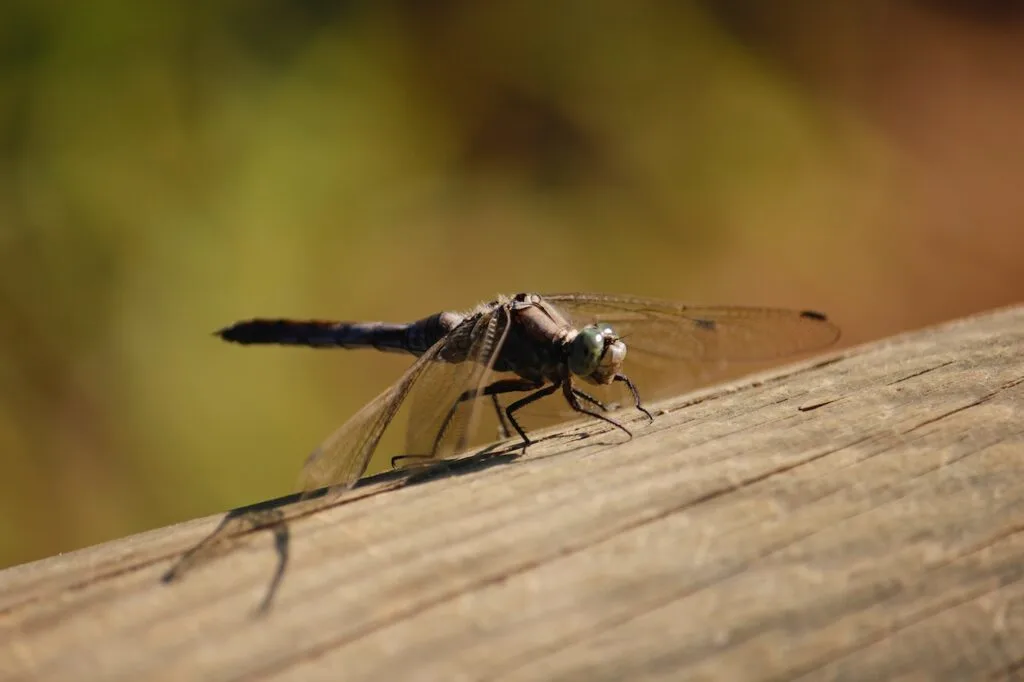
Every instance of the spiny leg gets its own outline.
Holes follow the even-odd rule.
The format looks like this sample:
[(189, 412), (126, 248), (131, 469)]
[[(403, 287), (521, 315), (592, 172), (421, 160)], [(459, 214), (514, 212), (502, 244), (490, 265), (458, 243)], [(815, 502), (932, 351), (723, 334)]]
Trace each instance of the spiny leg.
[[(501, 407), (497, 395), (492, 394), (492, 400), (498, 416), (499, 422), (499, 435), (500, 439), (507, 439), (512, 436), (504, 411)], [(579, 389), (573, 388), (573, 392), (580, 398), (594, 405), (605, 412), (609, 411), (609, 407), (595, 397)]]
[(624, 374), (616, 374), (612, 380), (625, 383), (633, 396), (635, 408), (644, 414), (648, 418), (649, 423), (653, 423), (653, 417), (649, 411), (641, 404), (641, 400), (637, 389), (633, 382)]
[(511, 435), (504, 411), (500, 403), (496, 394), (491, 394), (492, 403), (496, 412), (499, 424), (499, 439), (502, 440), (508, 439)]
[(505, 379), (496, 381), (483, 389), (481, 393), (474, 389), (467, 390), (461, 394), (459, 398), (449, 411), (436, 437), (432, 448), (431, 455), (436, 453), (441, 440), (457, 410), (464, 401), (474, 399), (480, 395), (490, 395), (496, 401), (496, 396), (503, 393), (528, 391), (538, 388), (538, 383), (525, 379)]
[[(499, 434), (502, 439), (507, 439), (512, 435), (504, 412), (496, 395), (491, 395), (499, 420)], [(594, 405), (603, 411), (608, 411), (609, 407), (595, 397), (579, 389), (573, 388), (573, 392), (580, 398)]]
[(524, 449), (532, 442), (521, 427), (515, 418), (513, 413), (526, 406), (556, 391), (562, 384), (561, 380), (548, 386), (541, 388), (533, 393), (510, 404), (505, 410), (509, 421), (522, 439), (524, 443)]
[(476, 389), (470, 389), (463, 392), (449, 410), (438, 432), (429, 455), (417, 454), (409, 454), (393, 456), (391, 460), (391, 465), (394, 469), (397, 462), (402, 460), (415, 459), (431, 460), (438, 449), (441, 439), (462, 403), (482, 395), (489, 395), (493, 398), (496, 408), (500, 407), (497, 401), (497, 395), (503, 393), (528, 391), (538, 387), (538, 383), (524, 379), (505, 379), (496, 381), (480, 391)]
[(584, 408), (571, 385), (571, 380), (567, 380), (563, 386), (563, 393), (567, 401), (573, 409), (577, 411), (610, 424), (626, 433), (632, 439), (632, 432), (622, 424), (598, 412)]
[(594, 405), (606, 413), (609, 409), (605, 404), (595, 397), (577, 388), (573, 387), (572, 392), (578, 397)]

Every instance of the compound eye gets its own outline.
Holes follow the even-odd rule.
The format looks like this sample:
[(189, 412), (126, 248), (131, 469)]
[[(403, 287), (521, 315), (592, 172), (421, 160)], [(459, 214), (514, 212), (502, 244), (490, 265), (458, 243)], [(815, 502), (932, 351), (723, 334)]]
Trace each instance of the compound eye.
[(571, 343), (571, 348), (568, 362), (570, 371), (577, 376), (586, 377), (595, 371), (599, 366), (604, 350), (604, 331), (596, 326), (587, 326), (580, 330)]

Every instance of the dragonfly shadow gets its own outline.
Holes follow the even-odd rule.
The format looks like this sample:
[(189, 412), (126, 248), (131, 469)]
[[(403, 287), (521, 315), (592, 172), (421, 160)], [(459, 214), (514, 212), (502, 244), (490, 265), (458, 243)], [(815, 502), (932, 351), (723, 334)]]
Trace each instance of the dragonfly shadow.
[(518, 445), (512, 448), (498, 449), (498, 444), (492, 444), (480, 451), (468, 456), (431, 462), (427, 464), (406, 467), (397, 471), (406, 475), (403, 482), (405, 486), (417, 485), (433, 480), (465, 475), (485, 470), (495, 466), (509, 463), (519, 458), (522, 453), (522, 447)]
[[(161, 583), (169, 584), (180, 580), (187, 573), (231, 551), (245, 538), (260, 531), (272, 532), (277, 561), (275, 569), (263, 597), (252, 615), (257, 617), (265, 615), (269, 611), (286, 573), (290, 554), (291, 533), (289, 521), (306, 516), (323, 509), (353, 502), (361, 497), (343, 497), (335, 501), (328, 486), (305, 493), (295, 493), (230, 510), (211, 533), (185, 552), (161, 577)], [(394, 483), (370, 494), (376, 494), (452, 476), (459, 476), (479, 471), (517, 459), (521, 453), (521, 448), (497, 450), (497, 445), (493, 444), (469, 456), (400, 468), (362, 479), (355, 485), (354, 489), (389, 483)]]
[[(267, 612), (282, 581), (288, 564), (290, 541), (290, 530), (284, 508), (301, 500), (301, 494), (292, 494), (230, 510), (211, 533), (184, 553), (161, 577), (162, 583), (169, 584), (179, 580), (188, 572), (230, 551), (242, 538), (258, 531), (265, 530), (273, 533), (277, 564), (275, 570), (264, 596), (254, 615), (261, 615)], [(313, 493), (317, 497), (321, 497), (326, 493), (326, 489)]]

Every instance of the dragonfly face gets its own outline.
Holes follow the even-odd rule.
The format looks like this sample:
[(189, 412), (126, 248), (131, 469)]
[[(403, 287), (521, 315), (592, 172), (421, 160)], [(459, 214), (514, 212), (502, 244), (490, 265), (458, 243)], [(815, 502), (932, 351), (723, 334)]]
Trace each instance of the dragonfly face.
[(608, 324), (598, 324), (583, 327), (570, 343), (568, 366), (573, 374), (590, 383), (601, 385), (610, 384), (621, 370), (626, 354), (626, 345)]

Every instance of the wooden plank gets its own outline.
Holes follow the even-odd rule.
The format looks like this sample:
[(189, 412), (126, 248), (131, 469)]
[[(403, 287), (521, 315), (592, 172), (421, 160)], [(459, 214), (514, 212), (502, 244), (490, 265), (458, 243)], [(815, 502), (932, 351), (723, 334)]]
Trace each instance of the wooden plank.
[[(180, 555), (216, 529), (220, 517), (187, 522), (0, 572), (0, 678), (7, 680), (629, 679), (1012, 679), (1024, 676), (1024, 365), (1024, 309), (1019, 307), (900, 337), (668, 402), (659, 418), (630, 441), (596, 423), (553, 432), (518, 461), (485, 462), (412, 486), (387, 476), (338, 499), (269, 506), (260, 516), (278, 531), (250, 530), (244, 515), (226, 524), (202, 561), (167, 585), (160, 578)], [(254, 616), (278, 565), (274, 539), (289, 551), (286, 571), (271, 609)]]

